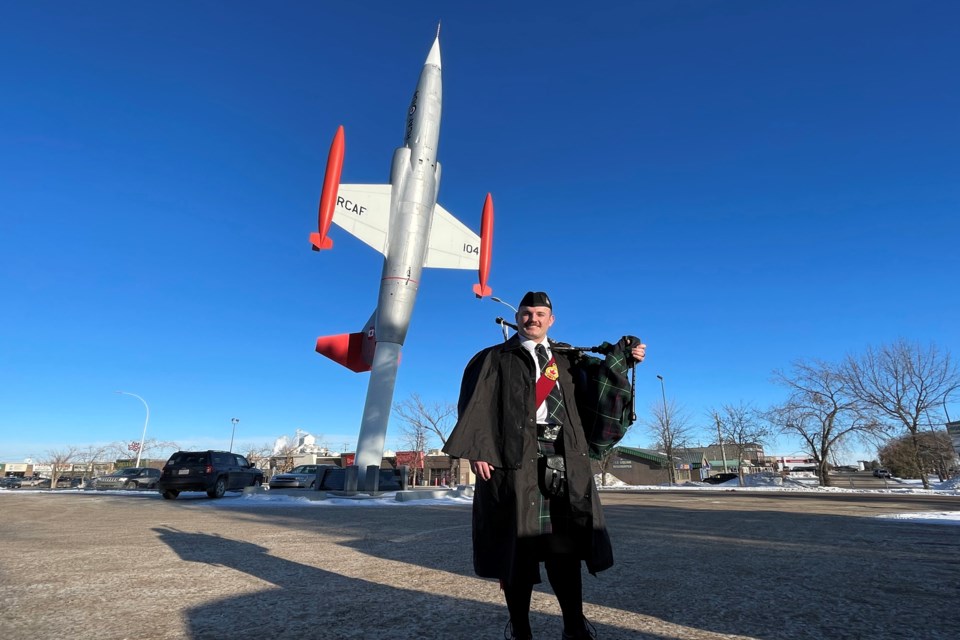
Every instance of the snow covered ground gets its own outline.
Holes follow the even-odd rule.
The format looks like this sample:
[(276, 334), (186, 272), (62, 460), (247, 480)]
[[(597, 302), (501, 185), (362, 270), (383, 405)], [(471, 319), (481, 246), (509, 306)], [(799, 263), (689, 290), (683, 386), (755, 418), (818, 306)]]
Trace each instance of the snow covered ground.
[[(840, 487), (819, 487), (815, 477), (786, 479), (761, 475), (746, 476), (746, 486), (740, 487), (736, 479), (717, 485), (701, 483), (687, 483), (680, 485), (657, 485), (635, 486), (626, 485), (608, 474), (605, 487), (600, 490), (632, 491), (670, 490), (675, 491), (731, 492), (767, 491), (852, 493), (869, 494), (938, 494), (958, 497), (957, 509), (952, 511), (893, 514), (880, 515), (875, 517), (937, 524), (960, 525), (960, 477), (941, 483), (935, 478), (930, 479), (931, 489), (923, 490), (921, 480), (889, 480), (887, 489), (852, 489)], [(293, 506), (317, 508), (332, 507), (379, 508), (401, 508), (406, 505), (470, 505), (473, 498), (452, 494), (441, 497), (403, 502), (397, 501), (394, 493), (386, 493), (381, 496), (361, 499), (330, 497), (323, 500), (311, 500), (307, 496), (266, 492), (257, 494), (227, 494), (226, 500), (200, 500), (196, 502), (210, 508)], [(12, 492), (41, 495), (73, 493), (91, 493), (79, 489), (69, 490), (14, 490), (0, 489), (0, 494)], [(132, 496), (130, 491), (116, 490), (94, 493)], [(180, 499), (205, 498), (205, 494), (183, 493)], [(842, 477), (838, 477), (838, 484), (842, 484)]]
[[(606, 484), (607, 488), (620, 491), (629, 490), (680, 490), (703, 491), (743, 491), (827, 492), (838, 493), (885, 494), (932, 494), (956, 496), (960, 499), (960, 476), (941, 483), (936, 477), (928, 478), (931, 488), (927, 490), (923, 489), (921, 480), (892, 479), (886, 482), (888, 489), (851, 489), (838, 486), (820, 487), (815, 476), (786, 479), (758, 474), (745, 477), (745, 487), (740, 487), (737, 479), (716, 485), (690, 482), (682, 485), (633, 486), (625, 485), (612, 476), (608, 475)], [(881, 518), (930, 523), (960, 525), (960, 500), (955, 511), (893, 514), (875, 516)], [(834, 484), (842, 484), (842, 476), (837, 476)]]

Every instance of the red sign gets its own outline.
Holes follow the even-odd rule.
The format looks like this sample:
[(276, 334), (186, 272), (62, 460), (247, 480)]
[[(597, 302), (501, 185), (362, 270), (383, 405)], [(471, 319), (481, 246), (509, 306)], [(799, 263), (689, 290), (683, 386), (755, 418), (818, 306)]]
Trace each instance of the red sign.
[(350, 466), (354, 464), (355, 457), (355, 453), (345, 453), (341, 454), (341, 458), (343, 466), (346, 467)]
[(128, 446), (128, 450), (132, 452), (137, 452), (140, 448), (140, 444), (136, 441), (132, 441)]
[(410, 467), (424, 469), (424, 456), (423, 452), (417, 451), (396, 451), (396, 462), (397, 466), (405, 465)]

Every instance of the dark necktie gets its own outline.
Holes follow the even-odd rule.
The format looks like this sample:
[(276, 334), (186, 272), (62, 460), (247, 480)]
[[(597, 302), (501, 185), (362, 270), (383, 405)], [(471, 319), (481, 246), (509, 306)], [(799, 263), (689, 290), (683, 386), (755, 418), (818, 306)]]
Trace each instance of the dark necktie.
[[(547, 406), (548, 418), (548, 422), (560, 425), (564, 424), (567, 420), (567, 415), (565, 410), (559, 385), (555, 383), (545, 401)], [(546, 350), (543, 344), (538, 344), (535, 349), (541, 373), (541, 375), (545, 375), (545, 370), (549, 361)]]

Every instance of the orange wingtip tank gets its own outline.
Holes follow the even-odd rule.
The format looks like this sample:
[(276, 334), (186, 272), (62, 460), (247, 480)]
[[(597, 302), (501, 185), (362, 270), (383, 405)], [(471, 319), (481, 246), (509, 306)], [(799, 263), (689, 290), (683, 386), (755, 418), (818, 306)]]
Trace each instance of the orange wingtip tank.
[(317, 251), (332, 248), (333, 242), (327, 235), (333, 216), (340, 183), (345, 147), (343, 126), (341, 124), (337, 130), (330, 148), (318, 210), (318, 232), (310, 233), (310, 240), (313, 250)]
[(481, 222), (481, 237), (478, 269), (479, 283), (472, 286), (476, 297), (481, 298), (492, 294), (492, 289), (487, 284), (491, 262), (491, 254), (493, 235), (493, 228), (494, 212), (492, 195), (488, 192), (483, 206)]

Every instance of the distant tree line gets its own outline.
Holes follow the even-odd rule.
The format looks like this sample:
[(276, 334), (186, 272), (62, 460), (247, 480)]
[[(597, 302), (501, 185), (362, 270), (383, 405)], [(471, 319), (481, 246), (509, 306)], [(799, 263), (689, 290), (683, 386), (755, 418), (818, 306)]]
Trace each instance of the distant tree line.
[[(773, 434), (789, 435), (801, 440), (804, 453), (814, 459), (821, 485), (830, 485), (829, 468), (836, 463), (837, 454), (856, 441), (878, 446), (880, 462), (900, 477), (919, 477), (925, 488), (929, 488), (928, 475), (935, 474), (945, 480), (958, 462), (943, 426), (947, 420), (946, 407), (950, 394), (960, 386), (960, 374), (949, 352), (932, 343), (926, 346), (903, 339), (878, 347), (868, 347), (863, 353), (850, 355), (837, 363), (816, 359), (795, 361), (789, 369), (773, 371), (773, 382), (788, 391), (785, 400), (764, 409), (758, 409), (749, 404), (727, 405), (709, 411), (710, 420), (715, 426), (719, 441), (730, 447), (730, 455), (740, 460), (745, 446), (751, 443), (764, 443)], [(653, 445), (672, 458), (672, 452), (689, 446), (694, 432), (692, 420), (675, 402), (653, 402), (646, 424), (654, 439)]]
[[(710, 409), (707, 413), (708, 427), (696, 429), (689, 413), (674, 400), (652, 403), (648, 418), (643, 421), (653, 437), (652, 445), (673, 460), (679, 451), (689, 448), (696, 432), (716, 433), (725, 459), (743, 459), (748, 446), (765, 443), (774, 434), (790, 435), (800, 440), (804, 452), (814, 460), (821, 484), (830, 485), (829, 469), (854, 441), (878, 446), (879, 462), (899, 477), (919, 477), (925, 488), (929, 488), (928, 475), (935, 474), (943, 480), (956, 470), (957, 457), (942, 426), (946, 421), (948, 396), (960, 386), (960, 373), (949, 352), (932, 343), (927, 345), (900, 339), (833, 362), (816, 359), (794, 361), (789, 369), (773, 371), (772, 381), (786, 390), (786, 399), (762, 410), (742, 401)], [(405, 442), (411, 450), (425, 452), (431, 439), (444, 443), (456, 419), (456, 407), (449, 403), (428, 404), (416, 393), (393, 407)], [(42, 461), (52, 468), (52, 487), (64, 470), (78, 464), (87, 465), (85, 475), (92, 475), (95, 464), (112, 456), (130, 458), (132, 443), (118, 442), (107, 445), (71, 447), (49, 451)], [(247, 458), (256, 464), (269, 457), (283, 467), (293, 466), (293, 452), (276, 452), (266, 446), (248, 447)], [(177, 443), (145, 440), (140, 455), (146, 460), (151, 452), (178, 450)]]
[[(775, 435), (788, 435), (800, 440), (803, 452), (813, 459), (821, 485), (830, 485), (829, 471), (855, 442), (878, 448), (879, 462), (900, 477), (918, 477), (929, 488), (928, 474), (936, 474), (944, 480), (955, 470), (958, 460), (944, 429), (949, 395), (960, 386), (960, 373), (949, 352), (932, 343), (925, 346), (902, 338), (834, 362), (817, 359), (796, 360), (789, 369), (773, 371), (772, 382), (786, 390), (786, 399), (763, 409), (746, 402), (726, 404), (707, 410), (707, 427), (697, 426), (691, 414), (675, 401), (666, 397), (651, 404), (648, 417), (642, 421), (654, 439), (650, 445), (672, 459), (694, 442), (696, 434), (715, 434), (725, 459), (743, 460), (750, 446), (767, 442)], [(428, 404), (416, 393), (393, 407), (404, 439), (412, 449), (423, 451), (434, 437), (443, 443), (456, 420), (456, 407), (448, 403)]]

